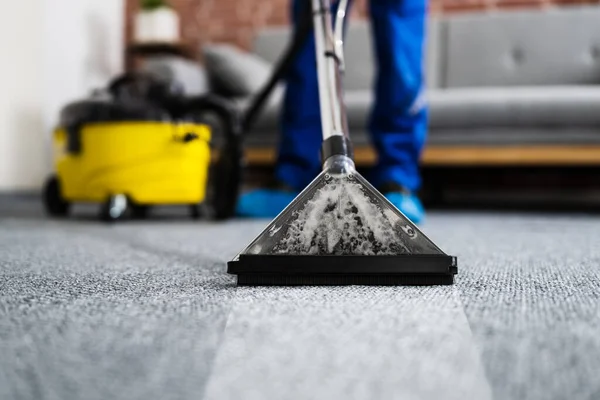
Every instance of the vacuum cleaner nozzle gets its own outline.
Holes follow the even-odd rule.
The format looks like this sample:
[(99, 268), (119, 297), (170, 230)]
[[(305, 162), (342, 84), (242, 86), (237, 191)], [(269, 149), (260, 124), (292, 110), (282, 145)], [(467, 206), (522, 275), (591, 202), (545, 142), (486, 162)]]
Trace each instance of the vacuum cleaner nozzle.
[(228, 272), (238, 276), (238, 285), (333, 285), (356, 284), (385, 285), (452, 284), (457, 270), (455, 257), (447, 255), (440, 249), (365, 179), (357, 172), (351, 159), (342, 155), (334, 155), (325, 162), (324, 169), (314, 181), (289, 204), (245, 250), (228, 263)]
[(322, 153), (323, 169), (316, 179), (289, 204), (248, 247), (228, 263), (228, 273), (237, 274), (237, 285), (338, 285), (355, 284), (378, 285), (415, 285), (452, 284), (457, 271), (456, 258), (445, 254), (404, 215), (356, 171), (352, 156), (352, 148), (348, 133), (347, 120), (341, 87), (341, 73), (343, 57), (341, 42), (343, 22), (348, 1), (342, 0), (338, 3), (336, 30), (331, 29), (330, 0), (311, 0), (313, 13), (306, 13), (307, 18), (313, 18), (315, 36), (319, 98), (323, 139)]

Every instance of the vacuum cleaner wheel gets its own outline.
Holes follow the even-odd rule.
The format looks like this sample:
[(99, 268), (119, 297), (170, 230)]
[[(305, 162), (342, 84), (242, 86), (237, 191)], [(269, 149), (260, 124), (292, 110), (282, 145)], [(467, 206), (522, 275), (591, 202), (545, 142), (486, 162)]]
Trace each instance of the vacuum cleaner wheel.
[(43, 194), (45, 210), (49, 215), (57, 217), (64, 217), (68, 215), (70, 210), (70, 203), (62, 197), (60, 182), (56, 176), (51, 176), (48, 180), (45, 185)]
[(106, 222), (112, 222), (125, 219), (131, 216), (132, 206), (131, 208), (131, 203), (127, 196), (123, 194), (116, 194), (108, 197), (106, 201), (102, 205), (100, 209), (100, 219)]

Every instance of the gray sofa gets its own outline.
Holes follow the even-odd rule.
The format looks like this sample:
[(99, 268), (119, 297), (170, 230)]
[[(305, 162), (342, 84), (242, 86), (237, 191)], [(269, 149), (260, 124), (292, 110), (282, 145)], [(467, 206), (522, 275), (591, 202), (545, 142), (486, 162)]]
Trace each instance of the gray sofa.
[[(430, 107), (430, 123), (429, 144), (492, 145), (574, 143), (600, 143), (600, 7), (571, 7), (557, 9), (467, 14), (429, 19), (427, 48), (427, 97)], [(356, 144), (368, 142), (365, 123), (372, 104), (372, 85), (374, 74), (371, 39), (368, 22), (351, 22), (346, 41), (347, 68), (344, 80), (345, 92), (351, 136)], [(253, 52), (274, 63), (287, 43), (289, 33), (287, 28), (270, 28), (258, 33)], [(276, 142), (280, 98), (270, 103), (248, 140), (249, 144), (262, 145)]]
[[(428, 145), (503, 146), (549, 144), (586, 145), (592, 143), (600, 144), (600, 6), (578, 6), (546, 9), (461, 14), (430, 18), (428, 24), (426, 71), (427, 79), (427, 97), (430, 107)], [(347, 68), (344, 80), (345, 94), (351, 136), (356, 145), (367, 144), (366, 122), (373, 100), (372, 85), (375, 76), (369, 22), (351, 21), (346, 39), (346, 54)], [(248, 147), (264, 147), (276, 144), (283, 88), (279, 86), (247, 140)], [(288, 43), (290, 27), (265, 28), (257, 34), (252, 52), (264, 61), (275, 63)], [(246, 98), (238, 102), (243, 109), (250, 100)], [(212, 75), (219, 74), (220, 68), (213, 67)]]

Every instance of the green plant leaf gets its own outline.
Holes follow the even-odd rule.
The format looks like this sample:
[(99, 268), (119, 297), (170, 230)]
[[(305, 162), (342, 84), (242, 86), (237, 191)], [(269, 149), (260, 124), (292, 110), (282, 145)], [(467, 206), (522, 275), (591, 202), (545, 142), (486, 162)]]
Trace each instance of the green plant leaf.
[(169, 7), (168, 3), (164, 0), (140, 0), (140, 6), (143, 11), (152, 11), (161, 8), (165, 7)]

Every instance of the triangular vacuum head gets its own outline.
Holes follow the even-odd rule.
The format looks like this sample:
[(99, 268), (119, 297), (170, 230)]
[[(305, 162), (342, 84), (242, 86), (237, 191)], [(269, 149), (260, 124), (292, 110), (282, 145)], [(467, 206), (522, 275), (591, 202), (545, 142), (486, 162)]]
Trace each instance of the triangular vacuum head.
[(249, 246), (228, 263), (228, 272), (237, 275), (239, 285), (279, 285), (360, 284), (389, 285), (451, 284), (457, 271), (456, 258), (446, 254), (354, 169), (352, 161), (346, 157), (333, 157), (316, 179), (289, 204), (256, 238)]

